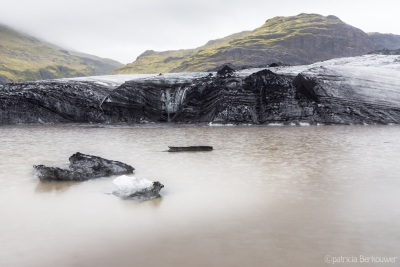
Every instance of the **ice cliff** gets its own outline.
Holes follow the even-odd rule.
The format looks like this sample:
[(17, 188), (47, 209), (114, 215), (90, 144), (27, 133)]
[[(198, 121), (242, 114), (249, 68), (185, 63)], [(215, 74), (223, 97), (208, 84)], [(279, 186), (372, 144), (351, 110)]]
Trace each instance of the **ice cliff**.
[(190, 73), (155, 75), (120, 75), (7, 84), (0, 86), (0, 124), (81, 122), (79, 123), (135, 123), (151, 121), (158, 122), (194, 123), (199, 122), (272, 124), (276, 123), (300, 125), (304, 123), (315, 124), (379, 124), (400, 123), (400, 55), (366, 55), (359, 57), (343, 58), (320, 62), (311, 65), (288, 67), (276, 67), (265, 69), (254, 69), (239, 71), (230, 75), (218, 75), (214, 73)]

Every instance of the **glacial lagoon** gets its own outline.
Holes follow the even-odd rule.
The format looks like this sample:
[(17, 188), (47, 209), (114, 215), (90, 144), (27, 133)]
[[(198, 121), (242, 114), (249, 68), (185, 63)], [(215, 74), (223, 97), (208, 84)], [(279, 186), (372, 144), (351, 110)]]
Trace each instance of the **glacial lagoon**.
[[(55, 266), (59, 267), (158, 266), (216, 266), (220, 267), (251, 266), (330, 266), (326, 261), (330, 257), (400, 257), (400, 160), (400, 126), (337, 126), (275, 127), (241, 126), (221, 127), (155, 124), (132, 126), (74, 125), (20, 126), (0, 126), (0, 266), (13, 267), (32, 267)], [(123, 200), (110, 193), (116, 189), (111, 176), (83, 182), (52, 182), (44, 183), (33, 177), (33, 164), (65, 167), (69, 156), (78, 151), (124, 162), (133, 166), (135, 177), (160, 181), (165, 185), (161, 198), (144, 202)], [(167, 153), (168, 146), (210, 145), (215, 148), (212, 152), (185, 153)], [(395, 261), (384, 266), (397, 266), (400, 260)], [(368, 266), (382, 266), (382, 263), (369, 263)], [(344, 263), (338, 266), (358, 266)]]

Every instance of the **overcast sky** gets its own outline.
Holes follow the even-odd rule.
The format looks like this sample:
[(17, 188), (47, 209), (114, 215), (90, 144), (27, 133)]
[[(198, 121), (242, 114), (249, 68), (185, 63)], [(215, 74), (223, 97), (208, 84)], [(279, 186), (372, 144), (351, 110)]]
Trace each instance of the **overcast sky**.
[(209, 40), (223, 37), (230, 34), (259, 27), (268, 19), (277, 16), (290, 16), (302, 13), (316, 13), (324, 15), (336, 15), (345, 22), (368, 32), (376, 31), (378, 32), (400, 34), (400, 19), (397, 6), (398, 0), (276, 0), (272, 1), (264, 0), (127, 0), (0, 0), (0, 22), (66, 48), (113, 59), (126, 63), (134, 61), (138, 55), (148, 49), (159, 51), (184, 48), (193, 48), (203, 45)]

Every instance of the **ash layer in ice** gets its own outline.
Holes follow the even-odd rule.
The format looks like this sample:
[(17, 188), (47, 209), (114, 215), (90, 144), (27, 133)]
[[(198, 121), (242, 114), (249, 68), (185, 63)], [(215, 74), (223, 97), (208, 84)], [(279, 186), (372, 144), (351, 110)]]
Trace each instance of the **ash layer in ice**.
[(140, 179), (124, 175), (120, 176), (113, 180), (113, 182), (118, 188), (118, 190), (114, 191), (113, 194), (120, 197), (124, 199), (148, 200), (160, 197), (159, 191), (165, 186), (156, 180), (155, 182), (145, 179)]
[(68, 169), (64, 169), (53, 167), (49, 167), (42, 165), (37, 165), (33, 166), (36, 177), (43, 181), (49, 180), (62, 181), (84, 181), (89, 179), (122, 174), (128, 174), (133, 173), (134, 167), (118, 161), (109, 160), (95, 156), (87, 155), (77, 152), (70, 157), (69, 160), (70, 164)]
[(295, 125), (320, 124), (400, 124), (400, 55), (366, 55), (361, 57), (343, 58), (302, 66), (279, 66), (264, 70), (258, 69), (243, 70), (234, 72), (227, 68), (220, 75), (205, 73), (188, 73), (155, 75), (112, 76), (92, 78), (69, 79), (62, 80), (0, 85), (0, 124), (87, 122), (91, 123), (129, 123), (152, 122), (196, 123), (237, 124), (274, 124)]

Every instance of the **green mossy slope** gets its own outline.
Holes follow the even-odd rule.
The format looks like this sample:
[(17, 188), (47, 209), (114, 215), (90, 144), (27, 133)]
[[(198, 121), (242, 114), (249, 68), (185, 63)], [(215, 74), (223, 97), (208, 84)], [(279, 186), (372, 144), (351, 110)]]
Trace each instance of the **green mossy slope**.
[(94, 75), (109, 74), (122, 65), (118, 62), (81, 53), (68, 51), (12, 29), (7, 26), (0, 24), (0, 81), (19, 82), (46, 79)]
[(338, 57), (353, 56), (361, 55), (373, 50), (385, 48), (393, 49), (400, 48), (400, 36), (368, 34), (345, 23), (335, 16), (323, 16), (316, 14), (303, 14), (287, 17), (277, 17), (267, 20), (264, 25), (252, 31), (237, 33), (224, 38), (209, 42), (205, 45), (196, 49), (160, 52), (147, 51), (138, 57), (136, 61), (118, 69), (115, 73), (147, 73), (204, 71), (229, 63), (239, 67), (260, 66), (266, 66), (274, 62), (281, 62), (292, 65), (307, 64)]

